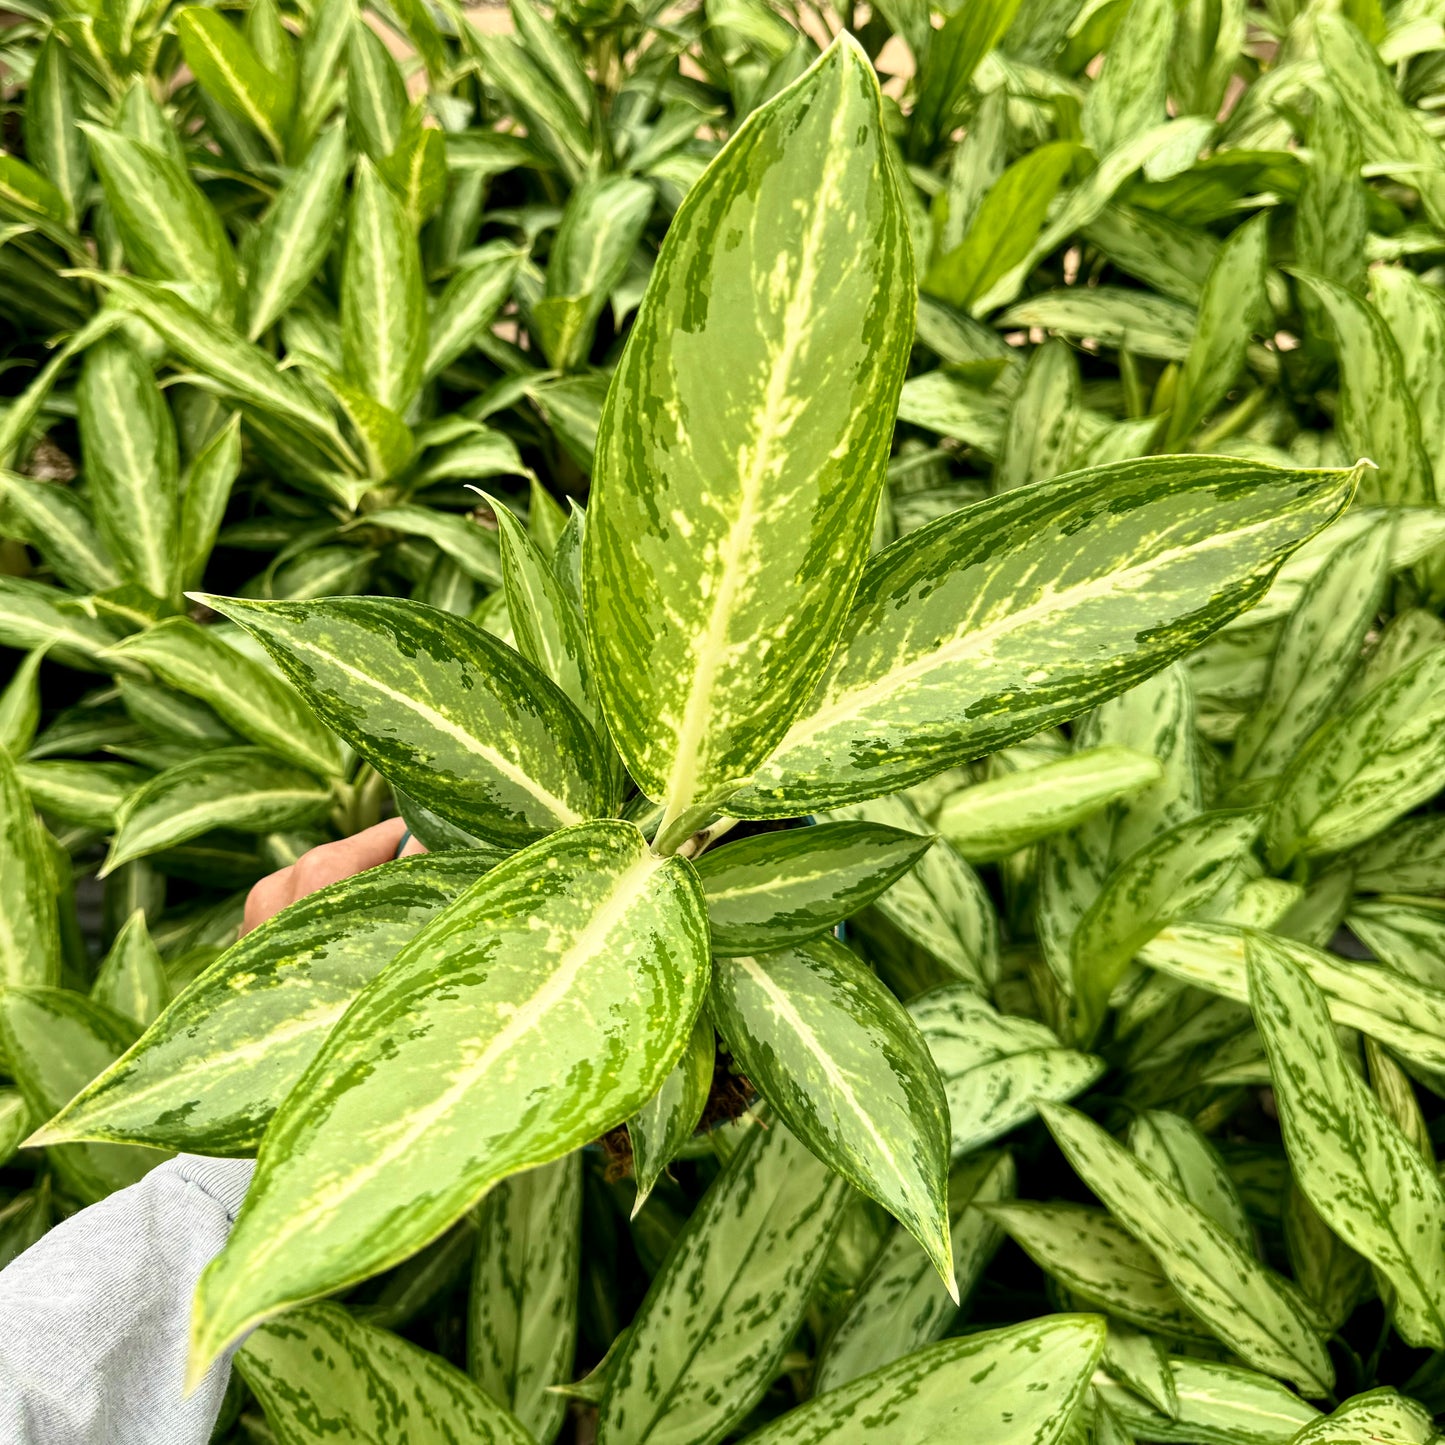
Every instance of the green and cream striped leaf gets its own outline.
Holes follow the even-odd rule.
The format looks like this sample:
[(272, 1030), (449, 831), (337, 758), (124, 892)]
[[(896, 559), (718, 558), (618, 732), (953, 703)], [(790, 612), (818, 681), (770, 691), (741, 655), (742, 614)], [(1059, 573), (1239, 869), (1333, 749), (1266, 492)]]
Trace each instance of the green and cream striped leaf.
[(1171, 1418), (1178, 1413), (1178, 1403), (1165, 1345), (1158, 1337), (1118, 1321), (1110, 1320), (1102, 1362), (1104, 1371), (1127, 1386), (1157, 1409)]
[(277, 1445), (311, 1445), (320, 1431), (353, 1441), (405, 1440), (410, 1445), (532, 1445), (532, 1435), (474, 1381), (438, 1356), (398, 1336), (358, 1320), (337, 1304), (310, 1304), (254, 1331), (234, 1360), (237, 1372), (261, 1405)]
[(86, 468), (88, 497), (107, 549), (126, 576), (160, 599), (172, 600), (179, 585), (179, 468), (177, 434), (169, 409), (155, 382), (150, 364), (121, 333), (97, 341), (86, 353), (77, 394), (81, 443)]
[(56, 986), (60, 981), (62, 958), (59, 923), (46, 836), (8, 750), (0, 746), (0, 986)]
[[(1421, 438), (1434, 475), (1445, 469), (1445, 393), (1433, 383), (1445, 351), (1445, 300), (1414, 272), (1402, 266), (1370, 267), (1370, 300), (1375, 311), (1382, 316), (1400, 352), (1404, 382), (1414, 402), (1419, 420)], [(1437, 497), (1445, 490), (1437, 476), (1435, 491)]]
[(28, 1107), (20, 1090), (12, 1087), (2, 1087), (0, 1091), (0, 1166), (8, 1164), (17, 1152), (22, 1142), (31, 1130), (31, 1120)]
[(686, 1050), (657, 1093), (628, 1120), (628, 1134), (633, 1156), (633, 1171), (637, 1192), (631, 1214), (636, 1218), (661, 1175), (696, 1131), (709, 1097), (717, 1061), (716, 1040), (712, 1023), (702, 1018), (695, 1025)]
[[(0, 1055), (21, 1091), (32, 1119), (48, 1118), (135, 1040), (136, 1026), (71, 989), (11, 985), (0, 991)], [(155, 1150), (125, 1145), (78, 1143), (47, 1148), (47, 1157), (69, 1193), (87, 1204), (134, 1183), (168, 1156)]]
[(923, 1036), (943, 1083), (950, 1123), (951, 1153), (954, 1160), (997, 1140), (1036, 1115), (1039, 1100), (1066, 1102), (1095, 1082), (1105, 1069), (1102, 1059), (1062, 1046), (1051, 1030), (1037, 1021), (999, 1013), (987, 1000), (965, 985), (945, 985), (910, 1001), (908, 1009)]
[(122, 577), (92, 519), (91, 509), (72, 488), (0, 471), (0, 528), (10, 537), (28, 540), (41, 554), (61, 584), (82, 591), (100, 591), (122, 585)]
[(1285, 1145), (1298, 1186), (1331, 1229), (1378, 1268), (1395, 1288), (1394, 1325), (1408, 1343), (1440, 1349), (1445, 1341), (1445, 1254), (1439, 1243), (1445, 1232), (1445, 1189), (1434, 1169), (1400, 1131), (1349, 1065), (1337, 1039), (1324, 996), (1284, 947), (1267, 935), (1249, 934), (1246, 939), (1251, 1008), (1267, 1050)]
[(1261, 827), (1261, 814), (1251, 811), (1216, 811), (1180, 823), (1140, 849), (1114, 871), (1077, 926), (1071, 944), (1073, 982), (1080, 1029), (1084, 1038), (1091, 1038), (1102, 1021), (1110, 995), (1139, 949), (1164, 926), (1206, 904), (1235, 877)]
[(67, 46), (53, 30), (37, 49), (23, 113), (26, 155), (63, 197), (72, 227), (82, 210), (91, 168), (88, 142), (77, 124), (82, 113), (80, 92), (73, 63)]
[(1354, 901), (1346, 918), (1349, 928), (1366, 946), (1376, 961), (1428, 987), (1445, 990), (1445, 900), (1434, 898), (1415, 899), (1395, 897)]
[(1161, 1414), (1123, 1387), (1104, 1380), (1094, 1383), (1102, 1399), (1130, 1431), (1140, 1439), (1176, 1445), (1290, 1445), (1300, 1429), (1321, 1418), (1317, 1410), (1280, 1383), (1256, 1372), (1212, 1361), (1175, 1358), (1170, 1361), (1179, 1412), (1172, 1418)]
[(934, 819), (940, 833), (969, 862), (986, 862), (1003, 858), (1049, 835), (1072, 828), (1110, 804), (1163, 782), (1166, 770), (1156, 758), (1123, 748), (1108, 746), (1077, 751), (1064, 758), (998, 776), (948, 795)]
[(980, 1205), (982, 1212), (995, 1221), (1044, 1272), (1083, 1302), (1144, 1330), (1192, 1339), (1213, 1338), (1181, 1300), (1153, 1255), (1105, 1211), (1074, 1204), (1019, 1201)]
[(272, 1115), (355, 997), (423, 927), (451, 904), (499, 859), (489, 851), (470, 850), (401, 859), (336, 882), (294, 903), (234, 944), (176, 998), (138, 1042), (88, 1085), (37, 1135), (41, 1142), (89, 1139), (140, 1143), (210, 1154), (244, 1153), (258, 1148)]
[(845, 34), (795, 83), (752, 114), (687, 195), (667, 235), (603, 408), (585, 548), (586, 611), (604, 709), (620, 754), (646, 793), (667, 802), (670, 819), (682, 818), (742, 782), (776, 744), (826, 664), (867, 552), (902, 376), (912, 340), (915, 290), (904, 216), (886, 147), (876, 78), (860, 47)]
[(715, 960), (709, 1008), (714, 1021), (740, 1067), (794, 1133), (835, 1171), (890, 1211), (920, 1243), (946, 1284), (954, 1288), (947, 1226), (948, 1110), (939, 1073), (915, 1024), (895, 998), (854, 954), (831, 937), (825, 936), (780, 952)]
[(1059, 1314), (1048, 1318), (938, 1343), (812, 1400), (747, 1437), (743, 1445), (874, 1445), (880, 1420), (895, 1439), (930, 1445), (965, 1438), (973, 1445), (1055, 1445), (1067, 1439), (1099, 1359), (1104, 1341), (1103, 1321), (1096, 1316)]
[[(942, 1286), (928, 1257), (902, 1226), (893, 1228), (821, 1352), (813, 1386), (818, 1395), (846, 1384), (930, 1344), (947, 1333), (959, 1309)], [(1016, 1172), (1011, 1156), (1001, 1153), (979, 1156), (956, 1169), (950, 1179), (950, 1209), (956, 1286), (961, 1299), (968, 1296), (990, 1263), (1003, 1236), (1000, 1228), (973, 1205), (1012, 1199), (1016, 1189)]]
[(801, 1322), (852, 1192), (780, 1123), (754, 1120), (747, 1123), (744, 1140), (696, 1207), (652, 1284), (608, 1373), (609, 1385), (599, 1410), (598, 1445), (712, 1445), (738, 1424), (765, 1392)]
[(140, 663), (164, 683), (204, 702), (239, 735), (323, 776), (340, 774), (341, 764), (336, 742), (289, 686), (268, 669), (225, 642), (211, 629), (203, 628), (185, 618), (170, 618), (143, 632), (130, 635), (112, 650), (112, 654)]
[(729, 811), (745, 816), (787, 815), (886, 793), (1032, 735), (1134, 685), (1195, 645), (1263, 594), (1282, 559), (1339, 512), (1352, 492), (1352, 474), (1340, 471), (1292, 472), (1226, 458), (1180, 457), (1123, 462), (1015, 491), (960, 509), (902, 538), (874, 559), (864, 576), (838, 647), (807, 711), (797, 719), (747, 789), (728, 800)]
[(761, 834), (702, 854), (696, 865), (707, 898), (713, 949), (718, 954), (754, 953), (787, 947), (826, 932), (873, 901), (905, 875), (932, 846), (931, 836), (859, 819), (824, 823), (816, 827)]
[(43, 649), (36, 649), (26, 654), (14, 669), (0, 694), (0, 751), (8, 752), (12, 758), (23, 756), (34, 741), (41, 716), (41, 702), (38, 673), (45, 656)]
[(1055, 338), (1032, 352), (1011, 407), (1003, 447), (993, 473), (993, 490), (1000, 491), (1047, 480), (1069, 471), (1078, 455), (1082, 399), (1078, 363), (1068, 344)]
[(1305, 1393), (1327, 1394), (1335, 1376), (1332, 1361), (1310, 1318), (1307, 1305), (1289, 1283), (1247, 1254), (1215, 1220), (1170, 1186), (1086, 1116), (1058, 1105), (1043, 1103), (1039, 1110), (1069, 1163), (1134, 1237), (1154, 1254), (1162, 1270), (1191, 1310), (1232, 1350), (1253, 1366), (1297, 1383)]
[(241, 468), (240, 412), (233, 412), (230, 418), (191, 460), (182, 478), (180, 520), (181, 588), (196, 587), (203, 576), (222, 524), (233, 486)]
[(417, 235), (401, 204), (365, 159), (358, 162), (351, 204), (341, 290), (341, 335), (346, 374), (353, 383), (383, 406), (401, 415), (408, 409), (422, 380), (428, 346), (426, 298)]
[(493, 587), (500, 587), (504, 581), (497, 535), (468, 515), (448, 512), (414, 503), (380, 508), (366, 513), (358, 521), (358, 525), (383, 528), (409, 536), (423, 537), (434, 543), (441, 552), (456, 563), (467, 576)]
[(124, 132), (81, 122), (92, 158), (131, 269), (150, 280), (185, 283), (191, 300), (203, 311), (231, 319), (237, 292), (236, 262), (228, 239), (214, 208), (175, 158)]
[(1326, 719), (1358, 663), (1369, 628), (1374, 624), (1387, 580), (1389, 529), (1377, 528), (1364, 531), (1336, 550), (1308, 583), (1285, 624), (1273, 654), (1263, 695), (1248, 712), (1235, 735), (1231, 767), (1241, 780), (1276, 777), (1283, 772), (1303, 744)]
[[(930, 953), (953, 974), (988, 992), (997, 979), (1000, 965), (999, 923), (989, 896), (977, 873), (948, 845), (938, 845), (929, 849), (908, 871), (874, 900), (874, 907), (891, 924)], [(833, 810), (826, 816), (837, 821), (865, 822), (931, 837), (931, 832), (916, 808), (903, 796), (892, 796)]]
[(1379, 684), (1348, 711), (1337, 713), (1320, 729), (1284, 775), (1265, 830), (1271, 858), (1280, 868), (1300, 853), (1308, 857), (1345, 850), (1360, 843), (1439, 791), (1445, 760), (1445, 647), (1436, 647)]
[(552, 1163), (512, 1176), (493, 1189), (481, 1204), (467, 1319), (467, 1372), (495, 1400), (508, 1408), (536, 1441), (550, 1445), (567, 1415), (567, 1399), (552, 1387), (571, 1382), (576, 1335), (581, 1244), (582, 1154), (575, 1150)]
[(1349, 857), (1356, 890), (1363, 893), (1445, 894), (1445, 816), (1428, 814), (1404, 820), (1359, 846)]
[(546, 833), (610, 811), (613, 800), (609, 769), (593, 730), (558, 688), (510, 648), (466, 620), (411, 602), (379, 598), (334, 598), (301, 603), (262, 603), (205, 596), (202, 600), (258, 637), (318, 716), (389, 780), (448, 821), (501, 846), (519, 846)]
[(358, 147), (374, 162), (378, 163), (394, 152), (401, 140), (408, 107), (408, 98), (405, 79), (396, 60), (377, 31), (353, 19), (347, 43), (347, 120)]
[(349, 158), (344, 128), (339, 125), (321, 136), (288, 178), (257, 229), (249, 260), (246, 288), (246, 337), (254, 342), (287, 311), (317, 273), (333, 243), (342, 205)]
[(465, 354), (485, 332), (511, 293), (524, 255), (512, 245), (494, 240), (471, 252), (441, 293), (432, 312), (423, 374), (429, 380)]
[(128, 799), (147, 779), (145, 771), (124, 763), (79, 762), (67, 759), (48, 759), (18, 764), (19, 777), (34, 805), (44, 813), (105, 832), (114, 827), (119, 813)]
[(245, 35), (220, 12), (200, 5), (187, 5), (176, 12), (172, 20), (186, 63), (202, 89), (225, 109), (257, 129), (277, 159), (284, 155), (284, 136), (289, 120), (294, 93), (282, 74), (265, 63)]
[(705, 906), (690, 863), (656, 857), (633, 825), (608, 819), (565, 829), (502, 862), (421, 931), (359, 995), (280, 1108), (265, 1138), (252, 1187), (226, 1247), (201, 1276), (193, 1325), (191, 1371), (197, 1379), (225, 1346), (261, 1319), (395, 1265), (437, 1236), (502, 1178), (559, 1157), (627, 1119), (659, 1088), (684, 1049), (708, 982)]
[(1165, 1182), (1210, 1217), (1248, 1254), (1257, 1250), (1254, 1234), (1235, 1186), (1217, 1153), (1195, 1126), (1181, 1115), (1150, 1109), (1137, 1115), (1130, 1126), (1127, 1143), (1137, 1158)]
[(165, 966), (148, 930), (144, 909), (137, 908), (119, 930), (97, 973), (89, 995), (93, 1001), (145, 1030), (169, 1003), (172, 990)]
[[(1301, 968), (1326, 998), (1331, 1016), (1340, 1027), (1354, 1028), (1429, 1071), (1445, 1070), (1445, 1003), (1437, 989), (1376, 963), (1341, 958), (1300, 942), (1276, 937), (1273, 943)], [(1244, 930), (1224, 925), (1188, 923), (1165, 928), (1139, 952), (1139, 962), (1176, 979), (1240, 1003), (1249, 1003)]]
[(53, 586), (29, 579), (0, 576), (0, 643), (26, 652), (44, 648), (48, 657), (91, 671), (104, 671), (100, 657), (120, 636), (108, 620), (93, 615)]
[(1290, 1445), (1358, 1445), (1361, 1441), (1375, 1445), (1435, 1445), (1440, 1439), (1430, 1412), (1417, 1402), (1385, 1386), (1348, 1399), (1328, 1416), (1310, 1423), (1296, 1435)]

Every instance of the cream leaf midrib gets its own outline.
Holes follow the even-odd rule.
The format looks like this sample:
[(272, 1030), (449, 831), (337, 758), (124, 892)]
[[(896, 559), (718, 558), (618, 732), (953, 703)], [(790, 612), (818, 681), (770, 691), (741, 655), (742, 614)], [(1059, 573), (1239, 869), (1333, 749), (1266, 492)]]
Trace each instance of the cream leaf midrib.
[[(407, 1115), (390, 1141), (373, 1151), (363, 1167), (349, 1171), (309, 1195), (308, 1207), (291, 1217), (311, 1222), (335, 1212), (336, 1207), (407, 1156), (423, 1136), (446, 1119), (486, 1075), (493, 1065), (544, 1024), (556, 1006), (566, 999), (581, 972), (645, 894), (665, 862), (644, 849), (640, 857), (617, 878), (613, 888), (559, 958), (541, 986), (526, 1000), (516, 1003), (482, 1050), (452, 1075), (450, 1084), (428, 1105)], [(254, 1251), (250, 1264), (252, 1276), (259, 1265), (285, 1247), (297, 1230), (276, 1231)]]
[(1224, 546), (1229, 548), (1250, 535), (1269, 531), (1278, 524), (1279, 517), (1269, 517), (1231, 532), (1215, 535), (1202, 544), (1179, 544), (1135, 565), (1090, 578), (1065, 589), (1046, 591), (1039, 599), (973, 631), (962, 632), (938, 648), (928, 651), (901, 667), (893, 668), (862, 686), (839, 693), (833, 702), (793, 726), (768, 761), (772, 762), (816, 738), (834, 724), (864, 712), (940, 668), (965, 661), (1027, 625), (1040, 621), (1081, 601), (1098, 599), (1133, 590), (1137, 581), (1182, 559)]
[(814, 200), (807, 234), (801, 247), (798, 278), (790, 293), (782, 324), (783, 346), (776, 352), (764, 342), (772, 363), (749, 465), (739, 479), (739, 506), (719, 551), (715, 573), (720, 578), (700, 645), (693, 647), (694, 666), (681, 726), (675, 736), (673, 760), (666, 786), (667, 812), (680, 813), (694, 798), (699, 761), (704, 757), (704, 744), (715, 710), (713, 699), (742, 572), (742, 562), (751, 551), (761, 513), (763, 483), (774, 467), (784, 407), (791, 394), (792, 373), (804, 341), (811, 333), (808, 323), (822, 234), (831, 215), (823, 200), (839, 193), (839, 177), (852, 153), (843, 135), (846, 107), (839, 102), (833, 110), (825, 152), (825, 169)]
[(461, 744), (465, 750), (483, 759), (498, 772), (544, 806), (565, 826), (583, 821), (583, 816), (492, 747), (424, 701), (393, 688), (374, 675), (353, 666), (335, 654), (301, 638), (288, 638), (286, 647), (301, 652), (307, 652), (333, 666), (348, 676), (414, 713)]

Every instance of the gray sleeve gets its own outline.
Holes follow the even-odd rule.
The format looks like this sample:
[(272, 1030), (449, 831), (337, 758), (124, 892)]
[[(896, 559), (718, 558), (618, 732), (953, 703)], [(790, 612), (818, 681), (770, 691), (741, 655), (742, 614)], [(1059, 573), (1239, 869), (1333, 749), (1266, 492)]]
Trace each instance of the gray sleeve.
[(229, 1355), (216, 1363), (189, 1399), (182, 1396), (193, 1289), (204, 1266), (222, 1248), (250, 1181), (255, 1161), (180, 1156), (157, 1167), (143, 1180), (72, 1216), (0, 1272), (0, 1443), (14, 1445), (207, 1445), (230, 1373)]

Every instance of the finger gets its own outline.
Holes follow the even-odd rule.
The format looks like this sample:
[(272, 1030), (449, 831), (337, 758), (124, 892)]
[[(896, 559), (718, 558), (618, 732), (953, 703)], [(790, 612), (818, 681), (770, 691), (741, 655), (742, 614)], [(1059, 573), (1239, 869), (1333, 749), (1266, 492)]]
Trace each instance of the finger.
[(394, 857), (397, 845), (405, 831), (405, 823), (399, 819), (392, 819), (367, 829), (352, 837), (313, 848), (299, 858), (293, 868), (295, 876), (294, 897), (299, 899), (342, 879), (354, 876)]
[(247, 895), (240, 932), (242, 937), (279, 912), (292, 901), (295, 882), (292, 867), (286, 867), (256, 882)]

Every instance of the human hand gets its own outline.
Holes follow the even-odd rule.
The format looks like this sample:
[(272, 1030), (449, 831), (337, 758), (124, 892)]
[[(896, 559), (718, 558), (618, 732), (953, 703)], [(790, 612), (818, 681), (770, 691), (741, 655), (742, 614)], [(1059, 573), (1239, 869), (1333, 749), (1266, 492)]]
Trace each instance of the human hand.
[[(406, 830), (406, 823), (400, 818), (394, 818), (375, 825), (353, 836), (310, 849), (293, 864), (269, 875), (256, 883), (247, 895), (241, 934), (246, 934), (294, 902), (332, 883), (354, 875), (392, 859)], [(415, 837), (410, 837), (400, 856), (408, 856), (427, 851)]]

